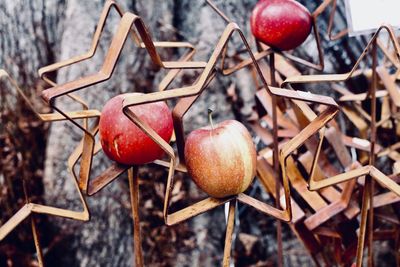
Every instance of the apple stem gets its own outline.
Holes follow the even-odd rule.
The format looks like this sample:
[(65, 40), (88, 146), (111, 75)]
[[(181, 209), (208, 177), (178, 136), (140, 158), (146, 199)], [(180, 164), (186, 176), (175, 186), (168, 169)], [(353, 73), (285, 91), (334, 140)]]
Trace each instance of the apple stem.
[(208, 109), (208, 114), (209, 120), (211, 127), (212, 130), (214, 130), (214, 128), (212, 116), (213, 110), (209, 108)]

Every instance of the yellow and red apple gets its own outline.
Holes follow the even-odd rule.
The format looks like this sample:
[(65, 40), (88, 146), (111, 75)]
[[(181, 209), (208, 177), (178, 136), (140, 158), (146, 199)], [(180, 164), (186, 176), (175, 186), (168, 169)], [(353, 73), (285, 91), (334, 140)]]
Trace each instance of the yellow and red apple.
[[(122, 164), (131, 165), (143, 164), (148, 163), (160, 158), (163, 154), (163, 150), (149, 137), (130, 120), (123, 114), (123, 101), (125, 97), (133, 94), (122, 94), (110, 99), (105, 105), (102, 111), (99, 124), (100, 141), (105, 154), (111, 159)], [(173, 124), (171, 112), (168, 107), (164, 102), (156, 102), (130, 107), (130, 110), (138, 116), (140, 120), (148, 124), (151, 128), (166, 141), (169, 142), (173, 131)]]
[(302, 5), (298, 2), (293, 0), (260, 0), (255, 6), (252, 12), (251, 19), (251, 30), (256, 39), (274, 48), (281, 50), (290, 50), (296, 48), (306, 40), (311, 31), (312, 25), (312, 17), (309, 11)]
[(246, 190), (252, 182), (256, 172), (256, 151), (250, 134), (244, 125), (235, 120), (228, 120), (218, 124), (214, 128), (212, 125), (195, 130), (189, 134), (185, 143), (185, 159), (188, 172), (197, 186), (209, 195), (213, 197), (220, 198), (238, 194)]

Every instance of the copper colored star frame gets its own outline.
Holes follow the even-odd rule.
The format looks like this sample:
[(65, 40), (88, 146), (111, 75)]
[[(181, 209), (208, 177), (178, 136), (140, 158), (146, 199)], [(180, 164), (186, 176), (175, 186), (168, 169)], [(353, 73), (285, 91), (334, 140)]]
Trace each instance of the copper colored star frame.
[[(92, 41), (92, 45), (89, 51), (83, 55), (47, 66), (39, 70), (39, 75), (53, 87), (42, 92), (43, 99), (55, 110), (84, 132), (85, 143), (82, 155), (79, 177), (79, 184), (81, 189), (91, 195), (97, 192), (102, 188), (124, 172), (127, 168), (118, 164), (112, 166), (92, 183), (89, 183), (92, 160), (93, 156), (96, 152), (94, 134), (68, 116), (65, 111), (55, 105), (55, 100), (58, 98), (76, 91), (107, 80), (111, 77), (121, 52), (128, 36), (130, 33), (136, 45), (140, 48), (146, 49), (153, 63), (161, 68), (170, 70), (160, 83), (159, 90), (164, 90), (182, 69), (194, 69), (204, 67), (205, 63), (189, 61), (196, 51), (190, 43), (184, 42), (153, 42), (152, 38), (144, 23), (140, 17), (129, 12), (123, 13), (121, 9), (115, 2), (110, 0), (106, 2), (101, 15)], [(94, 56), (107, 18), (110, 11), (113, 7), (117, 10), (118, 14), (122, 17), (107, 53), (103, 65), (98, 73), (80, 78), (76, 80), (59, 85), (49, 79), (47, 75), (61, 68), (89, 59)], [(156, 48), (181, 48), (190, 50), (178, 61), (163, 61), (158, 53)]]
[[(322, 224), (336, 215), (344, 211), (346, 216), (352, 214), (349, 219), (358, 213), (349, 213), (349, 209), (356, 212), (356, 210), (353, 204), (349, 206), (352, 192), (355, 185), (355, 180), (343, 184), (341, 194), (333, 187), (325, 188), (319, 192), (331, 203), (319, 211), (325, 201), (318, 199), (317, 193), (308, 191), (307, 187), (299, 177), (303, 176), (292, 163), (293, 159), (289, 159), (288, 170), (288, 176), (294, 190), (298, 192), (304, 199), (310, 207), (314, 207), (315, 214), (304, 216), (305, 220), (305, 225), (301, 227), (298, 223), (292, 222), (296, 226), (291, 228), (301, 240), (309, 251), (313, 259), (317, 262), (315, 255), (316, 251), (323, 251), (316, 245), (320, 242), (313, 240), (310, 236), (316, 231), (320, 230), (315, 228)], [(278, 112), (278, 119), (279, 123), (278, 136), (282, 139), (282, 143), (287, 142), (287, 139), (293, 137), (303, 128), (307, 126), (317, 115), (312, 110), (305, 102), (293, 101), (291, 110), (286, 107), (285, 112)], [(271, 98), (261, 89), (256, 94), (259, 105), (258, 110), (260, 119), (256, 121), (252, 118), (252, 128), (266, 145), (270, 143), (272, 139), (265, 128), (261, 126), (261, 122), (266, 123), (270, 129), (272, 126), (272, 119), (269, 114), (271, 114), (272, 104)], [(336, 154), (339, 161), (344, 168), (356, 168), (350, 164), (352, 159), (344, 147), (343, 141), (347, 141), (345, 145), (361, 149), (347, 139), (353, 138), (342, 135), (334, 120), (330, 122), (331, 127), (326, 131), (326, 136)], [(279, 200), (280, 185), (269, 179), (268, 163), (263, 159), (258, 166), (260, 177), (265, 187), (271, 193), (271, 183), (278, 187), (273, 194), (274, 199)], [(322, 153), (318, 161), (321, 166), (322, 170), (315, 173), (318, 180), (326, 178), (317, 173), (325, 172), (328, 177), (339, 173), (336, 169)], [(309, 154), (312, 155), (318, 146), (318, 140), (315, 138), (310, 138), (305, 144)], [(312, 164), (311, 159), (307, 157), (301, 163), (308, 172)], [(270, 72), (267, 65), (263, 62), (259, 62), (260, 69), (268, 74)], [(280, 66), (280, 71), (287, 72), (293, 72), (290, 66)], [(263, 151), (260, 151), (260, 157), (265, 158)], [(296, 230), (297, 227), (303, 230)]]
[[(372, 79), (371, 86), (368, 92), (364, 95), (364, 99), (371, 99), (371, 123), (370, 148), (369, 161), (368, 165), (359, 168), (321, 181), (316, 181), (310, 177), (309, 186), (311, 190), (315, 190), (346, 181), (364, 176), (366, 176), (363, 197), (363, 201), (361, 215), (361, 220), (360, 233), (357, 251), (357, 266), (362, 266), (362, 258), (366, 233), (367, 217), (369, 222), (368, 235), (369, 244), (368, 263), (371, 267), (373, 263), (372, 250), (373, 233), (372, 228), (373, 209), (367, 209), (374, 206), (373, 201), (374, 181), (376, 181), (396, 194), (400, 197), (400, 186), (388, 176), (384, 174), (375, 167), (375, 151), (377, 134), (376, 133), (377, 126), (376, 119), (376, 92), (377, 70), (377, 40), (378, 36), (382, 30), (387, 31), (396, 52), (397, 57), (400, 58), (400, 48), (395, 35), (391, 27), (383, 24), (372, 37), (361, 55), (350, 72), (343, 74), (319, 75), (308, 75), (290, 78), (285, 81), (284, 85), (300, 83), (339, 82), (345, 81), (352, 77), (364, 57), (370, 52), (373, 60), (372, 69)], [(314, 162), (311, 173), (314, 173), (316, 162)], [(293, 146), (288, 151), (293, 151), (297, 148)], [(302, 137), (295, 137), (292, 141), (297, 139), (302, 140)], [(316, 153), (318, 159), (319, 150)], [(319, 147), (322, 143), (322, 138), (319, 145)]]
[[(277, 209), (247, 195), (243, 193), (236, 196), (220, 199), (212, 198), (208, 198), (176, 212), (169, 214), (170, 197), (173, 186), (174, 171), (177, 166), (184, 170), (184, 159), (182, 153), (179, 153), (179, 165), (173, 149), (170, 145), (157, 135), (149, 126), (144, 123), (139, 121), (137, 116), (129, 109), (130, 106), (159, 101), (164, 101), (175, 98), (181, 98), (175, 107), (173, 111), (175, 131), (177, 139), (178, 151), (183, 152), (184, 138), (182, 121), (184, 114), (197, 99), (199, 95), (206, 87), (215, 74), (223, 72), (216, 66), (219, 58), (224, 58), (226, 50), (225, 48), (233, 33), (238, 33), (240, 38), (251, 58), (254, 65), (267, 93), (277, 97), (282, 97), (286, 99), (298, 100), (326, 105), (328, 106), (320, 115), (307, 126), (301, 136), (307, 136), (319, 131), (323, 127), (334, 117), (338, 110), (338, 106), (332, 98), (309, 94), (305, 95), (297, 91), (282, 89), (268, 86), (264, 76), (240, 28), (234, 23), (229, 23), (226, 27), (203, 71), (197, 81), (194, 85), (185, 87), (178, 89), (174, 89), (137, 96), (127, 97), (124, 101), (124, 113), (162, 148), (170, 158), (168, 178), (164, 208), (164, 217), (167, 225), (173, 225), (210, 210), (230, 201), (229, 218), (234, 215), (235, 208), (235, 203), (238, 201), (253, 207), (263, 213), (267, 214), (284, 221), (291, 221), (291, 212), (289, 182), (285, 174), (285, 161), (287, 157), (286, 153), (287, 149), (282, 149), (279, 155), (283, 176), (284, 195), (286, 204), (283, 210)], [(228, 266), (229, 264), (233, 223), (233, 219), (228, 219), (223, 265)], [(278, 143), (274, 143), (274, 152), (278, 150)], [(278, 160), (278, 153), (274, 153), (274, 157)]]
[[(27, 218), (31, 217), (31, 224), (37, 255), (39, 266), (43, 266), (44, 264), (42, 250), (40, 245), (39, 236), (35, 225), (34, 214), (45, 214), (77, 220), (84, 221), (89, 221), (90, 216), (87, 204), (80, 190), (77, 177), (74, 171), (74, 166), (78, 161), (82, 148), (84, 142), (80, 142), (68, 159), (68, 170), (71, 172), (74, 184), (79, 197), (80, 202), (82, 206), (82, 211), (76, 211), (65, 209), (39, 204), (33, 203), (30, 200), (24, 180), (23, 183), (23, 187), (25, 199), (25, 205), (4, 224), (0, 228), (0, 241), (2, 240), (21, 223)], [(20, 88), (15, 80), (13, 80), (5, 70), (0, 69), (0, 79), (8, 80), (19, 96), (23, 99), (25, 103), (36, 116), (39, 119), (44, 122), (52, 122), (65, 120), (65, 118), (56, 113), (50, 113), (44, 114), (37, 112), (29, 100)], [(96, 111), (87, 110), (83, 113), (77, 113), (73, 112), (67, 114), (71, 119), (80, 119), (100, 116)]]
[[(98, 131), (98, 126), (97, 122), (93, 125), (91, 129), (87, 129), (87, 123), (83, 126), (79, 124), (64, 111), (59, 108), (55, 105), (55, 100), (60, 97), (109, 79), (112, 74), (124, 45), (129, 34), (131, 34), (136, 45), (140, 48), (146, 49), (153, 63), (161, 68), (170, 70), (159, 85), (159, 90), (165, 90), (182, 69), (193, 69), (202, 68), (207, 63), (190, 61), (195, 52), (195, 48), (189, 43), (185, 42), (153, 42), (152, 37), (140, 17), (129, 12), (123, 13), (120, 7), (113, 1), (107, 1), (99, 20), (97, 28), (92, 41), (92, 45), (90, 49), (86, 54), (45, 67), (39, 70), (39, 74), (45, 81), (49, 83), (52, 87), (42, 92), (43, 99), (63, 117), (70, 121), (76, 126), (84, 132), (84, 144), (80, 155), (81, 159), (79, 184), (81, 189), (90, 196), (96, 193), (114, 180), (128, 169), (128, 174), (134, 229), (134, 244), (135, 260), (136, 266), (143, 266), (143, 261), (141, 244), (138, 205), (139, 201), (138, 197), (139, 193), (137, 172), (138, 166), (130, 167), (115, 163), (98, 176), (92, 182), (90, 175), (93, 156), (101, 149), (100, 145), (95, 144), (95, 136)], [(115, 33), (101, 69), (98, 73), (59, 85), (49, 79), (48, 74), (59, 69), (88, 59), (94, 56), (96, 50), (109, 13), (113, 6), (121, 17), (116, 33)], [(163, 61), (158, 53), (156, 48), (172, 48), (189, 50), (177, 61)], [(157, 164), (166, 165), (161, 161), (156, 161)]]
[[(324, 246), (326, 244), (322, 238), (335, 240), (335, 244), (333, 248), (335, 252), (335, 259), (338, 264), (348, 262), (347, 257), (341, 256), (351, 247), (345, 246), (341, 240), (344, 234), (333, 227), (332, 224), (335, 225), (331, 219), (335, 218), (335, 222), (339, 219), (341, 225), (351, 225), (351, 220), (358, 215), (360, 210), (356, 204), (351, 201), (355, 180), (351, 181), (348, 185), (344, 186), (341, 193), (333, 187), (326, 188), (317, 192), (308, 191), (306, 181), (295, 164), (295, 161), (291, 158), (288, 165), (289, 170), (288, 175), (290, 179), (293, 190), (297, 192), (306, 203), (310, 205), (311, 209), (304, 210), (299, 203), (292, 199), (293, 218), (289, 225), (292, 230), (307, 250), (317, 266), (320, 266), (319, 259), (322, 258), (326, 266), (331, 266), (326, 256), (327, 252)], [(260, 150), (257, 171), (262, 183), (269, 193), (276, 199), (274, 175), (271, 165), (270, 152), (265, 152)], [(302, 156), (301, 162), (311, 165), (309, 161), (312, 156), (312, 152), (308, 152)], [(317, 178), (324, 179), (323, 171), (319, 168)], [(347, 237), (356, 234), (350, 230), (346, 232)], [(311, 212), (315, 210), (315, 213), (308, 214)], [(329, 224), (325, 224), (330, 220)], [(344, 216), (338, 216), (339, 214)]]
[[(255, 40), (258, 52), (253, 55), (257, 60), (261, 60), (264, 58), (269, 57), (270, 63), (270, 86), (277, 86), (275, 68), (275, 59), (277, 55), (289, 59), (293, 61), (318, 70), (323, 70), (324, 66), (323, 55), (323, 51), (321, 45), (320, 38), (316, 24), (316, 20), (320, 13), (320, 7), (312, 14), (312, 22), (318, 53), (319, 61), (318, 65), (295, 56), (285, 51), (278, 51), (265, 45), (257, 40)], [(231, 56), (237, 63), (232, 67), (225, 67), (226, 63), (228, 46), (225, 47), (224, 55), (221, 61), (221, 67), (223, 75), (229, 75), (253, 63), (251, 58), (246, 59), (242, 59), (240, 54), (246, 51), (242, 51)], [(279, 267), (283, 266), (282, 228), (280, 220), (277, 223), (277, 230), (278, 264)], [(229, 23), (233, 21), (210, 0), (206, 0), (207, 4), (213, 8), (214, 10), (225, 22)], [(272, 116), (273, 132), (274, 130), (273, 139), (274, 144), (278, 142), (278, 129), (277, 116)], [(276, 199), (280, 199), (280, 181), (276, 183)], [(275, 173), (279, 174), (279, 169), (277, 157), (274, 157), (274, 164)], [(277, 100), (273, 95), (272, 98), (273, 112), (276, 111)], [(280, 209), (280, 203), (276, 200), (276, 208)], [(276, 149), (273, 154), (279, 154)], [(257, 74), (253, 74), (254, 79)]]
[[(319, 265), (316, 255), (321, 253), (324, 255), (323, 245), (313, 236), (326, 236), (326, 229), (322, 233), (320, 225), (324, 223), (338, 214), (341, 213), (350, 220), (360, 212), (355, 202), (350, 204), (350, 200), (355, 184), (355, 180), (345, 183), (340, 194), (334, 187), (326, 188), (317, 192), (312, 192), (307, 189), (307, 185), (302, 173), (298, 169), (293, 158), (291, 156), (288, 161), (288, 177), (291, 183), (293, 190), (298, 193), (315, 213), (310, 214), (302, 211), (300, 206), (292, 200), (293, 212), (293, 219), (290, 225), (298, 238), (302, 241), (317, 265)], [(270, 150), (264, 149), (259, 152), (259, 163), (257, 167), (260, 178), (264, 185), (275, 199), (280, 199), (273, 188), (276, 184), (274, 180), (270, 165), (272, 163)], [(344, 146), (341, 136), (336, 127), (331, 127), (326, 131), (326, 136), (334, 151), (343, 167), (356, 168), (352, 164), (350, 155)], [(297, 120), (300, 125), (297, 127), (301, 128), (308, 124), (314, 119), (316, 115), (306, 103), (298, 102), (292, 104), (293, 110), (285, 112), (289, 117), (279, 116), (284, 118), (294, 120), (293, 116), (299, 114), (300, 117)], [(306, 147), (308, 152), (301, 156), (297, 155), (298, 160), (308, 173), (312, 165), (312, 158), (313, 152), (317, 146), (317, 140), (312, 139), (307, 140)], [(315, 172), (316, 180), (324, 179), (326, 175), (338, 172), (335, 167), (330, 165), (329, 160), (325, 157), (323, 161), (319, 158), (319, 163), (323, 165)], [(284, 139), (280, 142), (285, 143), (288, 137), (283, 135), (287, 132), (283, 129), (281, 138)], [(266, 97), (263, 91), (257, 91), (257, 98)], [(264, 108), (268, 110), (268, 102), (259, 100)], [(261, 117), (264, 120), (267, 115)], [(334, 236), (340, 236), (337, 232)], [(329, 124), (334, 124), (333, 121)]]
[[(324, 67), (324, 57), (318, 28), (316, 22), (318, 17), (325, 9), (328, 3), (325, 1), (311, 14), (314, 37), (315, 38), (318, 54), (319, 63), (317, 64), (311, 62), (295, 56), (289, 52), (283, 51), (279, 51), (266, 45), (259, 41), (255, 40), (258, 52), (254, 54), (255, 59), (258, 61), (268, 57), (269, 61), (269, 72), (263, 72), (270, 74), (270, 86), (277, 86), (276, 77), (276, 58), (280, 57), (285, 59), (289, 59), (293, 62), (301, 64), (307, 67), (322, 71)], [(223, 75), (229, 75), (253, 63), (251, 58), (246, 59), (242, 59), (240, 54), (247, 51), (243, 49), (241, 52), (235, 53), (232, 57), (237, 63), (233, 66), (226, 67), (226, 63), (228, 46), (225, 46), (225, 50), (221, 62), (221, 67)], [(278, 262), (278, 266), (283, 266), (282, 228), (280, 220), (277, 224)], [(217, 14), (227, 23), (232, 22), (233, 21), (210, 0), (206, 0), (207, 4), (212, 7)], [(274, 144), (278, 142), (278, 129), (277, 116), (272, 116), (273, 140)], [(278, 101), (273, 95), (272, 98), (272, 112), (276, 112)], [(276, 182), (276, 191), (275, 193), (278, 200), (280, 197), (280, 182)], [(275, 157), (273, 165), (276, 173), (279, 173), (279, 170), (277, 157)], [(276, 203), (276, 207), (280, 208), (279, 200)], [(277, 155), (279, 151), (275, 150), (275, 154)]]
[[(349, 167), (352, 163), (351, 157), (347, 150), (345, 149), (345, 145), (342, 139), (342, 135), (339, 130), (338, 126), (332, 121), (330, 124), (334, 127), (329, 127), (325, 135), (332, 147), (336, 154), (339, 161), (344, 168)], [(295, 126), (301, 129), (305, 127), (317, 116), (307, 104), (302, 102), (296, 101), (293, 106), (293, 111), (291, 111), (294, 115), (300, 117), (296, 120), (298, 120), (299, 126)], [(313, 153), (318, 145), (316, 140), (309, 140), (306, 144), (307, 149), (309, 153)], [(262, 91), (258, 91), (256, 95), (259, 101), (264, 108), (268, 109), (269, 102), (261, 100), (261, 98), (265, 97), (265, 93)], [(321, 156), (320, 161), (324, 166), (328, 167), (329, 163), (326, 157), (322, 158)], [(326, 169), (326, 174), (334, 172), (331, 167)], [(306, 165), (311, 167), (312, 163), (308, 164), (308, 159)], [(283, 115), (280, 115), (280, 118), (284, 119)], [(329, 214), (333, 215), (330, 211)], [(286, 142), (284, 139), (282, 142)], [(344, 207), (348, 207), (345, 204)], [(320, 215), (319, 219), (322, 219)], [(309, 204), (312, 206), (312, 203)]]

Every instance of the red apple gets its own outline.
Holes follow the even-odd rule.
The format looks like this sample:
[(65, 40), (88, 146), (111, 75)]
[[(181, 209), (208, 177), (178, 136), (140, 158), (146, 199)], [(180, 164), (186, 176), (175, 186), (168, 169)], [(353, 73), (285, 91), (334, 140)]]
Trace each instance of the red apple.
[[(149, 137), (132, 122), (123, 112), (123, 101), (125, 97), (133, 94), (122, 94), (111, 99), (107, 102), (102, 111), (99, 124), (100, 141), (105, 154), (111, 159), (122, 164), (131, 165), (148, 163), (160, 158), (163, 154), (163, 150)], [(165, 141), (169, 142), (173, 131), (173, 123), (171, 113), (167, 105), (163, 102), (156, 102), (129, 107), (141, 120), (145, 122), (159, 134)]]
[(220, 198), (238, 194), (246, 190), (252, 182), (256, 172), (256, 151), (250, 134), (243, 124), (234, 120), (227, 120), (213, 127), (204, 127), (191, 132), (187, 138), (185, 145), (185, 159), (188, 171), (194, 181), (204, 192), (213, 197)]
[(312, 26), (312, 18), (310, 12), (301, 4), (293, 0), (261, 0), (256, 5), (253, 10), (251, 17), (251, 30), (256, 39), (274, 48), (281, 50), (290, 50), (295, 48), (304, 42), (310, 33)]

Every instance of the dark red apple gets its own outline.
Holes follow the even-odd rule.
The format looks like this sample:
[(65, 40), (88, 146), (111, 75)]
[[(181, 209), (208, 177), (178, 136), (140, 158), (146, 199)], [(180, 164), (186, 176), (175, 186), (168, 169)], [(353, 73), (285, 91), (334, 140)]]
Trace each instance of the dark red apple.
[(220, 198), (241, 193), (247, 189), (251, 183), (255, 175), (256, 169), (256, 151), (250, 134), (243, 124), (234, 120), (227, 120), (213, 127), (204, 127), (191, 132), (187, 138), (185, 145), (185, 159), (188, 171), (194, 181), (204, 192), (213, 197)]
[(310, 12), (302, 5), (296, 1), (292, 0), (262, 0), (257, 3), (252, 12), (251, 19), (251, 30), (256, 39), (274, 48), (281, 50), (290, 50), (296, 48), (306, 40), (311, 31), (312, 25), (312, 18)]
[[(122, 94), (110, 99), (103, 108), (100, 119), (99, 126), (100, 141), (105, 154), (111, 159), (122, 164), (131, 165), (148, 163), (160, 158), (163, 154), (163, 150), (149, 137), (132, 122), (127, 118), (123, 112), (123, 101), (125, 97), (133, 94)], [(171, 113), (167, 105), (163, 102), (156, 102), (129, 107), (141, 120), (145, 122), (159, 134), (165, 141), (169, 142), (173, 131), (173, 123)]]

